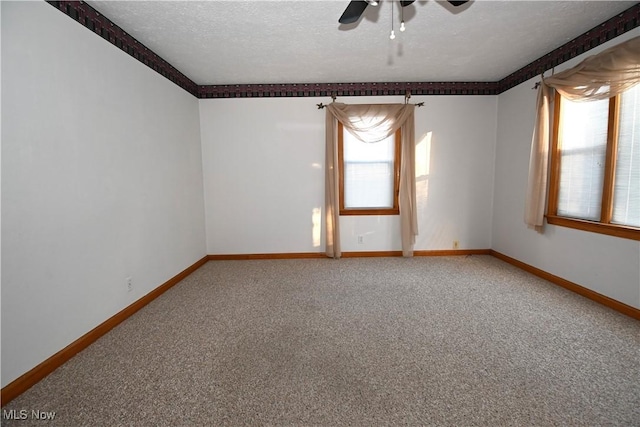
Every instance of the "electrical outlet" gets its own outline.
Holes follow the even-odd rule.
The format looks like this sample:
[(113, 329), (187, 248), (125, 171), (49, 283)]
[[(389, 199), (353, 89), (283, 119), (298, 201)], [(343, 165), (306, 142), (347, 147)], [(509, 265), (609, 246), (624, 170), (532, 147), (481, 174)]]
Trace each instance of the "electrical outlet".
[(459, 249), (459, 242), (458, 240), (454, 240), (453, 243), (453, 249), (455, 250)]
[(364, 238), (364, 236), (363, 235), (359, 235), (358, 234), (357, 239), (358, 244), (363, 244)]
[(132, 277), (128, 277), (124, 280), (126, 281), (127, 292), (132, 292), (133, 290), (133, 286)]

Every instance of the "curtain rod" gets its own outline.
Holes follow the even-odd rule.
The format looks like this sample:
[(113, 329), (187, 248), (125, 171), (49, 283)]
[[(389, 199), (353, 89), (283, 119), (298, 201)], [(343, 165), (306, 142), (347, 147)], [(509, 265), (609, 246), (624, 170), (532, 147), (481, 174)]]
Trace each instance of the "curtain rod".
[[(542, 83), (544, 79), (544, 72), (546, 71), (543, 71), (540, 76), (541, 81), (535, 82), (534, 87), (531, 88), (534, 89), (538, 89), (538, 88)], [(552, 77), (555, 73), (555, 67), (552, 67), (551, 70), (551, 75)]]
[[(409, 91), (405, 94), (405, 104), (408, 104), (411, 97), (411, 95)], [(319, 109), (323, 109), (328, 106), (326, 105), (328, 104), (318, 103), (320, 104), (316, 104), (317, 108)], [(424, 106), (424, 102), (422, 102), (414, 104), (416, 107), (420, 107)], [(331, 95), (332, 101), (333, 102), (337, 101), (336, 100), (336, 95)]]

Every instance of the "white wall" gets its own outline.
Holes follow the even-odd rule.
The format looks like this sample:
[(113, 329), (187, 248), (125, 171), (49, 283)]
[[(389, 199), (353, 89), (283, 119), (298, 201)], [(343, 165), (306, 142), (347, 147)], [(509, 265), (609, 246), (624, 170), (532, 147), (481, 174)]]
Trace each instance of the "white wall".
[[(206, 213), (207, 249), (209, 254), (324, 252), (323, 221), (314, 228), (314, 212), (324, 211), (324, 110), (318, 110), (314, 104), (329, 101), (324, 98), (246, 98), (242, 99), (200, 99), (200, 112)], [(420, 235), (417, 239), (415, 250), (451, 249), (454, 240), (458, 240), (461, 248), (491, 248), (493, 166), (496, 133), (497, 96), (413, 96), (412, 102), (424, 102), (426, 106), (416, 109), (416, 135), (418, 147), (418, 163), (426, 175), (419, 177), (417, 186)], [(374, 251), (401, 250), (398, 216), (349, 216), (341, 218), (342, 251)], [(379, 103), (404, 102), (403, 97), (342, 97), (338, 101), (348, 103)], [(357, 244), (357, 235), (364, 235), (364, 244)]]
[(317, 110), (312, 99), (296, 98), (281, 99), (267, 98), (263, 99), (238, 99), (200, 100), (200, 114), (203, 160), (207, 241), (208, 254), (296, 252), (320, 252), (324, 242), (317, 227), (314, 240), (313, 214), (324, 206), (324, 126), (323, 111)]
[[(536, 91), (531, 89), (538, 78), (534, 78), (498, 96), (498, 124), (496, 158), (493, 225), (493, 249), (504, 254), (573, 282), (634, 307), (640, 308), (640, 242), (547, 224), (543, 235), (525, 227), (523, 218), (530, 146), (535, 113)], [(640, 34), (640, 29), (636, 29), (558, 67), (557, 72), (575, 65), (584, 58)]]
[[(204, 212), (198, 106), (197, 99), (44, 2), (2, 2), (2, 387), (206, 255), (205, 249)], [(134, 290), (128, 294), (124, 278), (132, 276)]]

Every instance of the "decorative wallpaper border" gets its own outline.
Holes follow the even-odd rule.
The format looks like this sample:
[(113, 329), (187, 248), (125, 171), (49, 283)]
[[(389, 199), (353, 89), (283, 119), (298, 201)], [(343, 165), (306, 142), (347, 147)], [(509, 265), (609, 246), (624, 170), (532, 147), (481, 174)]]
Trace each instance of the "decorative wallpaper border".
[(198, 93), (198, 85), (192, 81), (169, 63), (138, 41), (92, 7), (82, 1), (57, 1), (45, 0), (50, 4), (90, 30), (171, 81), (196, 97)]
[(82, 1), (57, 1), (45, 0), (50, 4), (76, 21), (198, 98), (300, 97), (351, 96), (381, 96), (404, 95), (408, 92), (412, 95), (497, 95), (522, 83), (628, 31), (640, 26), (640, 3), (635, 3), (632, 7), (509, 75), (497, 82), (396, 82), (279, 84), (198, 85), (96, 10)]
[(618, 15), (615, 16), (565, 44), (544, 56), (536, 60), (499, 81), (499, 94), (514, 87), (559, 65), (631, 30), (640, 25), (640, 2)]
[(243, 85), (215, 85), (199, 86), (198, 98), (237, 98), (260, 97), (315, 97), (338, 96), (370, 96), (405, 95), (408, 91), (413, 95), (494, 95), (498, 94), (498, 82), (417, 82), (415, 83), (345, 83), (301, 84), (265, 84)]

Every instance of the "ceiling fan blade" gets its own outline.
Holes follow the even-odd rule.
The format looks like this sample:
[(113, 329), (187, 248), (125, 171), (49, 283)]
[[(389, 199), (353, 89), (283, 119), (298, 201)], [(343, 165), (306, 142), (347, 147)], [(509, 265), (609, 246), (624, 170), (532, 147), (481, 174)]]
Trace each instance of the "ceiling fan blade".
[(448, 2), (449, 3), (455, 7), (460, 6), (468, 2), (468, 0), (464, 1), (453, 1), (447, 0)]
[(369, 2), (357, 0), (352, 0), (347, 7), (339, 19), (339, 23), (344, 24), (348, 24), (356, 22), (361, 16), (367, 7)]
[(405, 7), (410, 5), (416, 1), (414, 0), (402, 0), (400, 1), (401, 7)]

